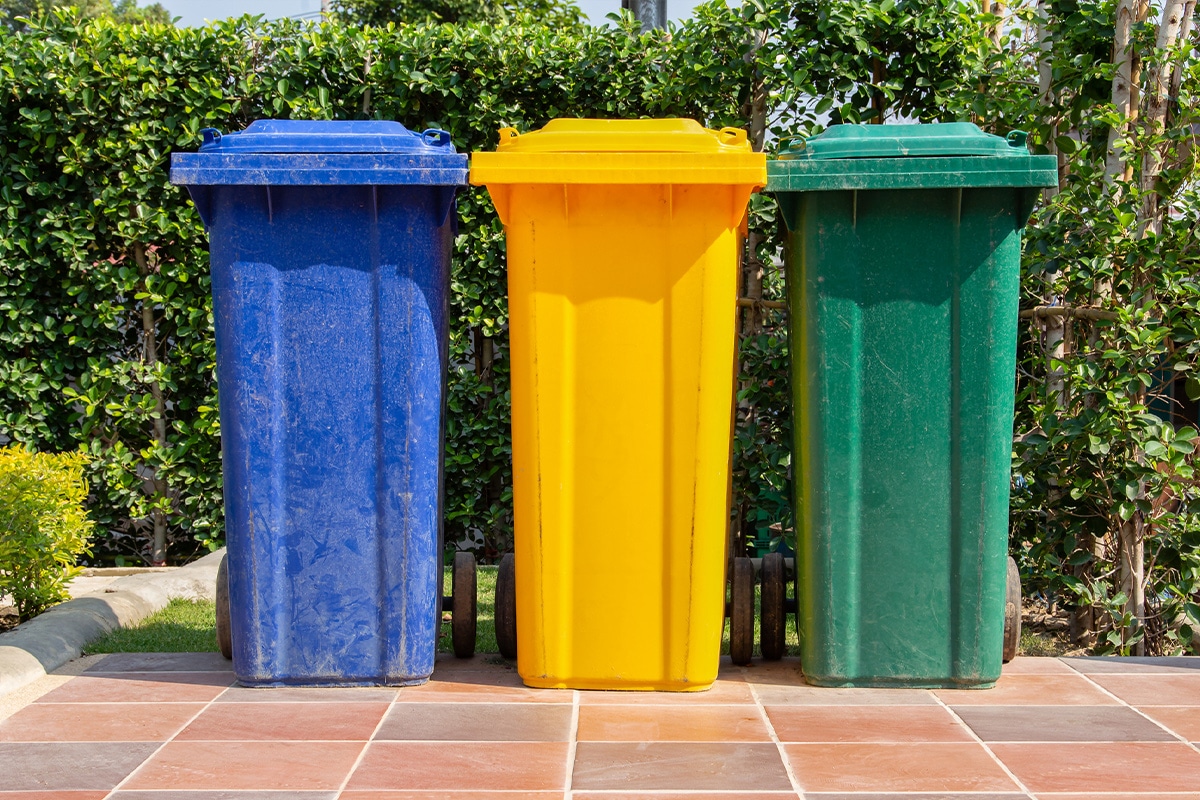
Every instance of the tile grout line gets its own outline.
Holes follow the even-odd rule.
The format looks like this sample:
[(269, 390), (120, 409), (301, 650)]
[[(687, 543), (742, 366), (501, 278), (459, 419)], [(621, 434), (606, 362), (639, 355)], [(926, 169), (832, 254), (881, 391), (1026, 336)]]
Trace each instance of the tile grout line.
[(934, 691), (926, 690), (936, 703), (946, 710), (971, 737), (977, 743), (982, 747), (989, 756), (1027, 797), (1033, 800), (1037, 800), (1037, 797), (994, 752), (982, 738)]
[(568, 747), (566, 758), (566, 770), (564, 794), (564, 800), (573, 800), (574, 795), (573, 780), (573, 772), (577, 753), (580, 707), (580, 691), (575, 688), (572, 692), (572, 711), (569, 730)]
[(149, 754), (115, 786), (105, 795), (106, 800), (122, 789), (125, 784), (129, 781), (151, 760), (157, 755), (183, 731), (189, 726), (201, 715), (216, 703), (216, 701), (234, 685), (234, 680), (220, 691), (198, 711), (180, 726), (163, 742)]
[[(1087, 674), (1077, 669), (1067, 662), (1066, 666), (1093, 686), (1103, 693), (1116, 700), (1121, 704), (1169, 734), (1177, 740), (1194, 751), (1200, 754), (1200, 745), (1193, 743), (1183, 736), (1151, 717), (1106, 688), (1093, 679)], [(1132, 675), (1137, 673), (1128, 673)]]
[(785, 769), (785, 773), (795, 794), (799, 800), (803, 800), (805, 795), (796, 776), (785, 749), (774, 728), (765, 710), (754, 683), (747, 681), (746, 684), (749, 688), (753, 700), (772, 742), (775, 744), (778, 754)]
[(388, 703), (388, 707), (383, 714), (372, 732), (364, 743), (358, 755), (335, 792), (333, 796), (338, 799), (343, 795), (349, 782), (361, 764), (369, 747), (374, 741), (380, 730), (396, 705), (401, 689), (397, 688), (394, 692), (392, 700)]

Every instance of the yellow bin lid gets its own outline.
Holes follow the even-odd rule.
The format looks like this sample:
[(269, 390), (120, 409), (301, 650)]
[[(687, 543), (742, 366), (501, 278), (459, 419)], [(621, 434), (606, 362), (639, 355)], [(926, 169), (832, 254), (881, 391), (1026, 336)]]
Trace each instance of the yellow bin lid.
[(469, 182), (475, 185), (532, 183), (541, 184), (733, 184), (760, 187), (766, 184), (766, 155), (754, 152), (743, 128), (708, 130), (692, 119), (603, 120), (599, 119), (555, 119), (539, 130), (520, 135), (514, 128), (502, 128), (497, 152), (473, 152)]

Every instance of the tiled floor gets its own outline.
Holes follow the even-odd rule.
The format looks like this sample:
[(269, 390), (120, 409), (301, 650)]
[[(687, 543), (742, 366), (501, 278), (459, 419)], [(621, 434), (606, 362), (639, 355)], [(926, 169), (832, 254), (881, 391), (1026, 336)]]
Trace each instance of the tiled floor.
[(235, 687), (227, 662), (208, 654), (108, 656), (0, 722), (0, 800), (344, 800), (543, 799), (605, 800), (723, 798), (845, 800), (1200, 799), (1200, 659), (1021, 659), (1008, 666), (997, 688), (988, 691), (840, 690), (804, 686), (796, 661), (744, 668), (725, 666), (714, 690), (694, 695), (527, 690), (512, 669), (490, 657), (441, 661), (431, 684), (403, 689), (248, 689)]

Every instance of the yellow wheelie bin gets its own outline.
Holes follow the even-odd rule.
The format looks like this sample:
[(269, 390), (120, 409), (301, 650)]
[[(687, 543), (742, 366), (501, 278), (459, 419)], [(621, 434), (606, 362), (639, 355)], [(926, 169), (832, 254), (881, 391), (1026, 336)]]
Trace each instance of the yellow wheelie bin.
[[(556, 120), (529, 134), (503, 128), (497, 152), (474, 153), (470, 181), (487, 187), (507, 234), (511, 364), (515, 554), (502, 568), (497, 597), (499, 636), (515, 635), (518, 672), (533, 687), (690, 691), (707, 689), (716, 678), (723, 622), (739, 252), (749, 196), (765, 184), (765, 157), (753, 151), (742, 129), (707, 130), (693, 120)], [(515, 618), (505, 631), (504, 611), (515, 607)]]

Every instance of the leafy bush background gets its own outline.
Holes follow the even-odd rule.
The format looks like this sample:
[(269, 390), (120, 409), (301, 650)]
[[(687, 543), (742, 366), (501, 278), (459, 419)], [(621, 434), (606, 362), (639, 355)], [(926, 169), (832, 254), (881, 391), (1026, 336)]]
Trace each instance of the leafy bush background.
[[(984, 3), (1007, 14), (1005, 22), (961, 0), (793, 0), (729, 7), (717, 0), (674, 29), (639, 35), (633, 23), (596, 29), (567, 22), (551, 28), (515, 9), (492, 21), (362, 28), (242, 19), (196, 29), (90, 21), (60, 12), (22, 32), (0, 32), (0, 434), (40, 450), (87, 450), (99, 559), (154, 559), (165, 554), (178, 561), (222, 542), (220, 456), (205, 234), (185, 192), (167, 183), (168, 154), (197, 147), (202, 126), (234, 131), (261, 117), (398, 119), (410, 128), (445, 127), (462, 151), (492, 148), (498, 127), (537, 128), (555, 116), (691, 116), (713, 127), (745, 124), (767, 149), (824, 121), (972, 119), (994, 132), (1027, 129), (1036, 148), (1060, 154), (1061, 192), (1038, 212), (1028, 231), (1022, 302), (1027, 310), (1053, 302), (1105, 309), (1119, 324), (1071, 322), (1076, 349), (1048, 354), (1044, 319), (1022, 330), (1014, 533), (1023, 568), (1049, 600), (1087, 611), (1108, 646), (1137, 649), (1147, 613), (1132, 597), (1138, 584), (1155, 607), (1159, 647), (1181, 647), (1200, 622), (1200, 550), (1192, 428), (1176, 430), (1148, 412), (1164, 398), (1162, 371), (1195, 380), (1198, 354), (1195, 153), (1187, 136), (1197, 119), (1195, 32), (1183, 47), (1156, 49), (1154, 16), (1134, 28), (1144, 85), (1157, 65), (1182, 76), (1166, 129), (1151, 129), (1115, 112), (1106, 93), (1114, 72), (1113, 20), (1127, 0)], [(485, 192), (473, 189), (459, 198), (460, 233), (453, 265), (446, 490), (447, 535), (493, 556), (509, 547), (512, 528), (505, 267), (502, 231)], [(745, 540), (791, 524), (786, 315), (760, 307), (745, 310), (735, 452), (735, 533)], [(774, 201), (754, 198), (743, 293), (773, 301), (783, 297)], [(1120, 124), (1131, 175), (1104, 179), (1108, 133)], [(1120, 568), (1131, 524), (1147, 570), (1126, 576)], [(1141, 211), (1150, 196), (1172, 211), (1146, 236)], [(1167, 152), (1160, 180), (1139, 184), (1141, 158)]]

